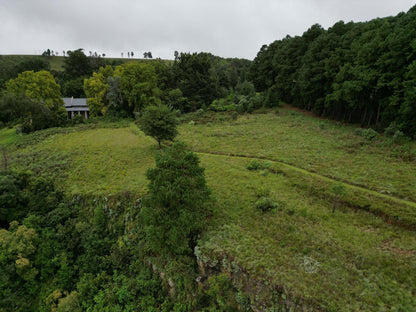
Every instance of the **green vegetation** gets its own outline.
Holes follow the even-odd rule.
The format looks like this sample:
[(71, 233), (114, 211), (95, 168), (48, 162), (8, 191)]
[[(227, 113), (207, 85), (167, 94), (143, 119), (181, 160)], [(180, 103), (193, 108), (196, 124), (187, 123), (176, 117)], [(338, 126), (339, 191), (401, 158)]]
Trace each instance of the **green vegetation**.
[[(416, 282), (412, 273), (415, 264), (416, 236), (415, 200), (407, 187), (413, 183), (415, 164), (394, 153), (393, 148), (415, 148), (414, 142), (392, 145), (389, 138), (380, 136), (371, 141), (355, 134), (355, 128), (317, 119), (286, 109), (280, 109), (280, 113), (239, 116), (237, 122), (223, 114), (192, 115), (193, 124), (184, 123), (179, 128), (180, 137), (199, 157), (214, 200), (208, 228), (200, 234), (195, 253), (200, 269), (196, 273), (192, 258), (161, 253), (158, 236), (152, 236), (155, 243), (148, 247), (141, 238), (151, 237), (148, 214), (141, 215), (135, 208), (152, 214), (155, 199), (165, 198), (164, 205), (171, 205), (175, 200), (169, 196), (181, 193), (162, 191), (156, 181), (169, 181), (155, 173), (149, 175), (154, 201), (136, 201), (147, 193), (146, 170), (155, 166), (156, 145), (133, 125), (99, 124), (91, 128), (86, 125), (66, 130), (53, 129), (21, 137), (15, 142), (22, 147), (9, 151), (9, 164), (20, 172), (30, 170), (35, 176), (54, 180), (58, 190), (76, 201), (78, 208), (70, 208), (73, 218), (63, 222), (67, 231), (71, 232), (70, 223), (78, 229), (83, 248), (73, 255), (57, 253), (53, 272), (59, 272), (60, 280), (49, 281), (47, 286), (37, 279), (44, 265), (35, 254), (46, 247), (36, 242), (36, 252), (22, 255), (24, 270), (16, 267), (11, 279), (33, 279), (32, 285), (45, 285), (42, 292), (25, 292), (26, 297), (40, 298), (44, 307), (73, 304), (82, 310), (88, 307), (98, 310), (105, 305), (126, 309), (130, 305), (142, 304), (143, 309), (158, 306), (155, 310), (206, 311), (210, 308), (250, 311), (250, 306), (271, 309), (291, 308), (295, 311), (305, 309), (332, 311), (410, 310), (415, 304), (412, 294)], [(46, 241), (54, 235), (52, 229), (36, 228), (35, 216), (20, 218), (25, 226), (19, 233), (32, 229)], [(8, 262), (17, 260), (8, 238), (17, 228), (13, 227), (4, 232)], [(389, 175), (389, 182), (399, 188), (376, 189), (382, 174)], [(167, 159), (186, 161), (183, 150), (173, 152)], [(152, 291), (144, 294), (131, 285), (152, 285)], [(13, 141), (15, 133), (8, 131), (2, 134), (3, 141)], [(57, 210), (48, 217), (68, 215), (68, 210)], [(105, 267), (94, 268), (85, 262), (96, 263), (101, 258)], [(155, 168), (168, 163), (162, 153)], [(141, 261), (150, 261), (153, 267), (150, 271)], [(350, 178), (365, 175), (359, 184)], [(168, 235), (162, 242), (167, 243), (176, 236)], [(194, 281), (197, 277), (201, 282), (199, 291)], [(188, 198), (197, 207), (201, 207), (195, 199)], [(163, 303), (167, 290), (172, 295)], [(408, 197), (407, 201), (396, 197)]]
[(199, 166), (199, 160), (197, 155), (187, 150), (183, 143), (177, 142), (172, 147), (157, 154), (156, 159), (156, 167), (148, 170), (146, 174), (150, 181), (149, 188), (149, 195), (145, 200), (140, 214), (143, 219), (146, 236), (146, 243), (152, 252), (161, 255), (168, 255), (172, 253), (178, 255), (192, 255), (199, 235), (206, 226), (209, 211), (207, 207), (210, 192), (206, 185), (204, 173), (204, 169)]
[(240, 116), (237, 122), (212, 124), (208, 122), (201, 124), (196, 121), (194, 125), (183, 125), (178, 132), (182, 134), (178, 137), (192, 147), (194, 151), (259, 158), (271, 160), (298, 167), (333, 179), (368, 188), (381, 193), (394, 195), (401, 198), (416, 201), (416, 195), (414, 191), (416, 187), (414, 161), (416, 157), (416, 148), (414, 143), (392, 144), (389, 138), (380, 137), (372, 142), (355, 134), (355, 127), (340, 126), (329, 120), (320, 120), (309, 116), (305, 116), (293, 110), (281, 109), (281, 114), (251, 115)]
[(341, 20), (326, 30), (316, 23), (300, 36), (292, 37), (288, 36), (262, 47), (254, 60), (251, 70), (251, 78), (257, 90), (275, 94), (275, 98), (323, 116), (327, 116), (340, 121), (359, 123), (363, 126), (372, 126), (380, 130), (394, 123), (408, 136), (412, 137), (416, 135), (415, 85), (416, 71), (414, 40), (416, 33), (416, 7), (412, 7), (407, 13), (401, 13), (394, 17), (380, 18), (363, 23), (345, 23)]
[[(41, 58), (0, 57), (0, 273), (0, 311), (338, 311), (411, 311), (416, 305), (416, 192), (416, 143), (410, 139), (415, 133), (415, 7), (407, 13), (363, 23), (337, 23), (327, 31), (315, 24), (300, 37), (287, 37), (262, 48), (254, 61), (220, 58), (207, 53), (175, 53), (175, 61), (148, 60), (141, 62), (124, 62), (105, 59), (95, 53), (87, 57), (81, 49), (70, 51), (61, 59), (48, 49)], [(92, 118), (65, 120), (61, 95), (87, 98)], [(309, 111), (335, 120), (313, 117)], [(161, 143), (180, 139), (167, 147)], [(299, 108), (285, 106), (283, 101), (292, 103)]]
[(178, 121), (174, 112), (170, 108), (165, 105), (159, 105), (157, 106), (149, 106), (144, 109), (143, 115), (139, 118), (138, 123), (140, 129), (147, 135), (152, 136), (158, 143), (160, 149), (162, 140), (166, 140), (173, 141), (176, 136), (178, 132), (177, 129)]

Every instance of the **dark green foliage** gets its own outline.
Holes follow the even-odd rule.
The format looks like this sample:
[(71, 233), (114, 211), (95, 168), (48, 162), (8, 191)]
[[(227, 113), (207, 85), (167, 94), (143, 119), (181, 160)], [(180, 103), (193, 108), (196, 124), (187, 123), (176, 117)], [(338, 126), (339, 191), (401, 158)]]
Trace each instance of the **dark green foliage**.
[(84, 97), (86, 97), (83, 85), (84, 85), (84, 79), (87, 77), (82, 76), (70, 80), (64, 81), (62, 81), (62, 85), (61, 89), (63, 97), (86, 98)]
[[(159, 278), (142, 258), (141, 243), (136, 236), (124, 237), (125, 233), (124, 225), (125, 219), (124, 209), (131, 210), (130, 204), (120, 203), (110, 208), (107, 200), (97, 200), (92, 203), (85, 202), (81, 210), (79, 201), (75, 199), (64, 201), (61, 195), (55, 189), (51, 181), (43, 178), (37, 178), (28, 174), (12, 172), (0, 172), (0, 212), (2, 216), (0, 232), (0, 311), (81, 311), (85, 310), (98, 311), (127, 311), (139, 309), (143, 311), (170, 311), (171, 304)], [(108, 221), (110, 209), (118, 209), (122, 214), (119, 220), (113, 216), (111, 226)], [(88, 217), (87, 210), (94, 211), (93, 218)], [(15, 221), (5, 224), (11, 219), (20, 220), (22, 225)]]
[(186, 112), (190, 111), (190, 105), (188, 100), (185, 96), (184, 98), (182, 91), (179, 89), (175, 89), (168, 91), (166, 98), (166, 103), (171, 107), (182, 112)]
[(269, 168), (271, 164), (270, 162), (260, 162), (260, 161), (256, 159), (252, 159), (246, 166), (247, 169), (250, 170), (260, 170)]
[(64, 70), (67, 75), (73, 79), (83, 76), (87, 76), (91, 75), (93, 70), (90, 61), (88, 57), (84, 54), (83, 49), (78, 49), (73, 51), (67, 51), (67, 56), (64, 61), (65, 62), (64, 66)]
[(162, 140), (168, 140), (173, 141), (177, 134), (177, 129), (178, 121), (174, 112), (170, 108), (165, 105), (158, 105), (156, 106), (149, 106), (144, 109), (143, 115), (139, 118), (138, 123), (139, 127), (145, 134), (150, 136), (154, 138), (158, 143), (160, 149)]
[(5, 94), (0, 97), (0, 121), (6, 123), (19, 120), (32, 114), (38, 112), (36, 111), (41, 110), (44, 106), (30, 99), (23, 95)]
[[(262, 47), (254, 60), (250, 76), (257, 91), (266, 91), (266, 105), (272, 106), (270, 100), (276, 98), (321, 115), (348, 122), (358, 123), (366, 127), (373, 126), (378, 130), (385, 128), (392, 122), (396, 122), (399, 130), (410, 136), (416, 135), (415, 83), (416, 53), (414, 40), (416, 33), (416, 11), (412, 9), (395, 17), (375, 19), (365, 23), (345, 23), (340, 21), (327, 30), (318, 25), (313, 26), (301, 36), (287, 37)], [(277, 96), (270, 96), (273, 92)]]
[(47, 178), (34, 178), (30, 173), (26, 173), (10, 171), (0, 171), (0, 227), (7, 227), (11, 221), (16, 221), (20, 222), (30, 213), (43, 215), (53, 210), (59, 204), (63, 197), (61, 192), (56, 191), (52, 180)]
[(3, 89), (4, 85), (8, 80), (13, 79), (17, 77), (19, 73), (26, 71), (33, 71), (50, 70), (50, 65), (48, 61), (40, 57), (30, 56), (8, 56), (6, 57), (0, 56), (0, 90)]
[(110, 108), (117, 111), (120, 111), (125, 109), (123, 106), (123, 95), (121, 89), (121, 82), (120, 77), (116, 76), (118, 77), (109, 77), (107, 78), (108, 88), (107, 99), (109, 103)]
[(376, 138), (377, 138), (378, 134), (374, 129), (368, 128), (370, 129), (367, 129), (363, 130), (363, 137), (367, 139), (368, 140), (372, 141), (373, 140)]
[(172, 147), (161, 151), (156, 157), (156, 167), (147, 171), (147, 176), (150, 181), (149, 186), (149, 195), (144, 201), (142, 210), (140, 214), (142, 218), (146, 234), (146, 242), (150, 250), (156, 254), (167, 253), (182, 255), (192, 255), (199, 234), (206, 225), (209, 211), (207, 204), (209, 199), (210, 191), (206, 185), (204, 169), (199, 166), (199, 160), (196, 154), (186, 150), (184, 143), (176, 142)]
[(191, 54), (185, 53), (181, 53), (179, 57), (179, 61), (174, 64), (174, 80), (177, 81), (177, 87), (182, 91), (184, 96), (186, 97), (193, 103), (191, 109), (195, 110), (199, 108), (204, 104), (207, 105), (213, 101), (217, 95), (214, 78), (211, 74), (212, 63), (210, 54), (206, 53), (195, 53)]
[(25, 190), (28, 186), (29, 182), (29, 178), (28, 174), (20, 173), (9, 171), (0, 171), (0, 227), (3, 228), (7, 227), (10, 222), (14, 220), (20, 220), (28, 213), (27, 209), (28, 199)]
[(258, 199), (255, 204), (256, 209), (257, 209), (263, 212), (269, 211), (274, 209), (278, 208), (278, 204), (268, 197), (262, 197)]
[(40, 58), (30, 58), (22, 61), (15, 66), (15, 69), (16, 73), (21, 73), (25, 71), (32, 71), (32, 70), (36, 72), (38, 71), (45, 70), (49, 71), (50, 69), (50, 65), (48, 61), (44, 59)]

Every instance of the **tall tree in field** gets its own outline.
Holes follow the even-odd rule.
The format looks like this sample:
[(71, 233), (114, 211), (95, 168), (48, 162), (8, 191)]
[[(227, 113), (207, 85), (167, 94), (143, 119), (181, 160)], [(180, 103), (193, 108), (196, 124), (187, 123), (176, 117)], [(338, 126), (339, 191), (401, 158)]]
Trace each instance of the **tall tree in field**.
[(204, 169), (199, 166), (199, 160), (196, 154), (187, 150), (183, 143), (177, 142), (170, 148), (163, 150), (156, 155), (156, 167), (148, 170), (146, 175), (149, 180), (149, 196), (144, 200), (142, 209), (140, 213), (145, 227), (146, 241), (151, 251), (157, 254), (192, 255), (198, 236), (206, 225), (209, 212), (208, 203), (210, 193), (205, 180)]
[(139, 120), (139, 128), (147, 135), (152, 136), (158, 143), (160, 149), (162, 140), (168, 140), (173, 141), (177, 134), (177, 129), (178, 121), (174, 112), (170, 108), (165, 105), (160, 104), (160, 105), (150, 106), (146, 107), (141, 118)]

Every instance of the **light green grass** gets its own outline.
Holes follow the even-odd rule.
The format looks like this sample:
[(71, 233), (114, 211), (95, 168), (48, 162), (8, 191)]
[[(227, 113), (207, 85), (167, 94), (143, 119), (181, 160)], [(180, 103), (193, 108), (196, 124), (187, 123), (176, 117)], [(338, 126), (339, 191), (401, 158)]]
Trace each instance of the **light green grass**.
[[(310, 305), (326, 311), (378, 311), (399, 309), (408, 310), (416, 305), (416, 298), (412, 295), (416, 290), (416, 277), (413, 273), (416, 262), (416, 236), (414, 232), (388, 225), (380, 218), (363, 211), (354, 211), (344, 207), (332, 213), (332, 202), (320, 199), (299, 188), (293, 186), (293, 179), (280, 174), (272, 174), (266, 171), (250, 171), (245, 169), (248, 160), (224, 156), (201, 155), (202, 165), (206, 167), (206, 174), (208, 183), (216, 197), (216, 208), (211, 228), (202, 238), (200, 245), (207, 262), (211, 264), (217, 260), (220, 264), (225, 255), (253, 279), (267, 282), (271, 288), (284, 289), (284, 295), (295, 300), (305, 300)], [(280, 206), (276, 211), (263, 213), (255, 209), (256, 196), (266, 190), (274, 201), (279, 202)], [(311, 273), (307, 263), (311, 259), (315, 261), (317, 272)]]
[(21, 136), (20, 135), (16, 133), (16, 129), (14, 128), (2, 128), (4, 129), (0, 129), (0, 146), (8, 146), (11, 144), (15, 143), (19, 140)]
[(38, 174), (51, 176), (57, 179), (61, 188), (70, 194), (109, 196), (126, 192), (141, 194), (145, 191), (147, 183), (145, 176), (146, 169), (154, 165), (154, 156), (157, 146), (153, 140), (139, 133), (136, 126), (116, 129), (108, 128), (94, 129), (86, 131), (52, 135), (35, 145), (30, 145), (14, 154), (15, 165), (19, 168), (33, 171)]
[[(287, 110), (281, 108), (281, 114), (247, 115), (239, 117), (238, 121), (213, 124), (182, 125), (179, 139), (188, 143), (194, 151), (250, 156), (275, 160), (332, 178), (368, 188), (378, 192), (392, 195), (416, 202), (416, 161), (403, 161), (397, 154), (398, 146), (392, 145), (383, 140), (372, 142), (354, 135), (354, 127), (348, 126), (340, 126), (331, 121), (317, 119)], [(416, 154), (416, 144), (412, 143), (410, 150)]]

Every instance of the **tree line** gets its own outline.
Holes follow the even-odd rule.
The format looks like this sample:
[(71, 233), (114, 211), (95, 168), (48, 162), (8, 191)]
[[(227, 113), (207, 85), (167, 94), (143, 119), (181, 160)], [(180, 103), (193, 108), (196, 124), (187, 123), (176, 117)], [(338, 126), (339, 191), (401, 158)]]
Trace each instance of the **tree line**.
[(371, 126), (381, 130), (391, 125), (411, 136), (416, 136), (416, 5), (406, 13), (401, 13), (394, 17), (378, 18), (368, 22), (358, 23), (340, 21), (326, 30), (316, 23), (300, 36), (292, 37), (288, 36), (281, 40), (277, 40), (270, 44), (262, 46), (254, 60), (250, 75), (257, 91), (266, 91), (283, 101), (313, 112), (321, 116), (326, 116), (342, 121), (360, 124), (367, 127)]
[[(223, 59), (208, 53), (175, 53), (175, 61), (149, 60), (145, 62), (132, 62), (124, 63), (120, 60), (105, 60), (99, 57), (87, 57), (82, 49), (67, 52), (62, 71), (50, 70), (49, 63), (41, 59), (31, 59), (20, 64), (8, 73), (9, 80), (3, 81), (0, 102), (0, 123), (23, 123), (25, 132), (42, 129), (53, 126), (61, 126), (65, 124), (65, 113), (61, 97), (87, 97), (91, 116), (113, 115), (120, 117), (134, 117), (141, 114), (145, 106), (165, 104), (183, 113), (210, 106), (214, 100), (231, 94), (247, 83), (250, 61), (239, 59)], [(19, 73), (19, 69), (25, 70)]]

